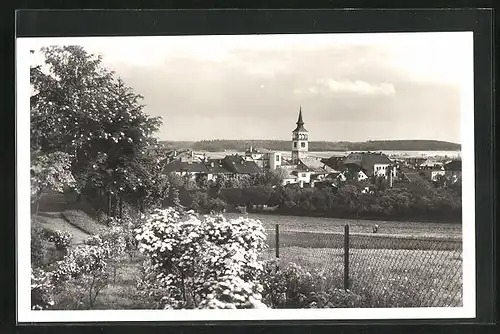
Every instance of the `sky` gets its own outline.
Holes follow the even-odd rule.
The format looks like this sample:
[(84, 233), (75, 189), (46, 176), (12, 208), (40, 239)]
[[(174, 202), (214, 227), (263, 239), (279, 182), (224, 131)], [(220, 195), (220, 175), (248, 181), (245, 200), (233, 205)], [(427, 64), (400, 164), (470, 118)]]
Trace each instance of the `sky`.
[(288, 35), (196, 36), (140, 37), (92, 37), (45, 39), (33, 39), (32, 48), (51, 45), (81, 45), (89, 52), (102, 55), (104, 65), (113, 71), (138, 93), (144, 96), (145, 112), (153, 116), (162, 116), (163, 124), (157, 136), (162, 140), (267, 139), (290, 140), (300, 108), (311, 141), (349, 141), (419, 139), (442, 140), (461, 143), (461, 118), (462, 104), (464, 91), (472, 88), (472, 34), (465, 32), (444, 33), (340, 34)]

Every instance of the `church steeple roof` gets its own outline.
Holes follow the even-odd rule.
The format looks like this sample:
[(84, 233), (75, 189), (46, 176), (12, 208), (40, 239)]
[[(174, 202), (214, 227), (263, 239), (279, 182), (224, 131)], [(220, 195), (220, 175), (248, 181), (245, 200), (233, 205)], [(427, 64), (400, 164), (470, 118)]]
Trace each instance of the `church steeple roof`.
[(294, 132), (308, 132), (304, 127), (304, 122), (302, 116), (302, 112), (301, 107), (300, 107), (298, 119), (297, 123), (296, 121), (297, 126)]

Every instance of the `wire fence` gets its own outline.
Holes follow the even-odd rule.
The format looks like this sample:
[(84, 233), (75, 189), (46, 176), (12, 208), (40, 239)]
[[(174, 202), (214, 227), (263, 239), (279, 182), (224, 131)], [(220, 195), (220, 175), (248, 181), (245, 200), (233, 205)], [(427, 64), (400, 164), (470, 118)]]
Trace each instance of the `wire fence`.
[(406, 306), (435, 307), (461, 307), (463, 302), (462, 263), (462, 239), (455, 237), (421, 236), (410, 236), (376, 233), (351, 233), (348, 225), (337, 232), (324, 233), (289, 230), (277, 224), (275, 229), (267, 229), (268, 248), (263, 255), (265, 259), (279, 258), (281, 263), (293, 262), (303, 267), (313, 269), (328, 275), (341, 287), (371, 299), (370, 307), (402, 307)]

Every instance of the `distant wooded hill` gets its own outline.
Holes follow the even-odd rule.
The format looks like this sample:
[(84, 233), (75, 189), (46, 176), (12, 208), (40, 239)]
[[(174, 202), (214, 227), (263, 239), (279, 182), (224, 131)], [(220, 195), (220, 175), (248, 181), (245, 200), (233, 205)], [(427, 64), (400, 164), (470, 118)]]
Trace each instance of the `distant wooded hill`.
[[(309, 142), (309, 151), (371, 151), (384, 150), (407, 151), (453, 151), (461, 149), (461, 145), (450, 142), (431, 140), (375, 140), (377, 141), (355, 142), (339, 142), (313, 141)], [(161, 141), (163, 145), (171, 149), (190, 149), (202, 151), (222, 151), (226, 150), (235, 151), (246, 151), (251, 145), (255, 148), (262, 148), (279, 151), (287, 151), (291, 150), (291, 145), (290, 141), (280, 140), (205, 140), (203, 141)]]

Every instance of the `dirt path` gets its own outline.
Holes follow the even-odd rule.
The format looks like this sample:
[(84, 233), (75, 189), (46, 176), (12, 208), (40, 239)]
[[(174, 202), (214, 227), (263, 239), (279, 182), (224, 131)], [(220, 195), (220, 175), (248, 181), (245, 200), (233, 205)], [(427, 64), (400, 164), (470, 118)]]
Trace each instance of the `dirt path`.
[(61, 217), (60, 212), (45, 212), (39, 214), (39, 218), (38, 220), (41, 227), (44, 228), (55, 231), (55, 230), (59, 230), (71, 233), (73, 237), (72, 244), (82, 244), (90, 235), (81, 230), (73, 226), (67, 222)]

